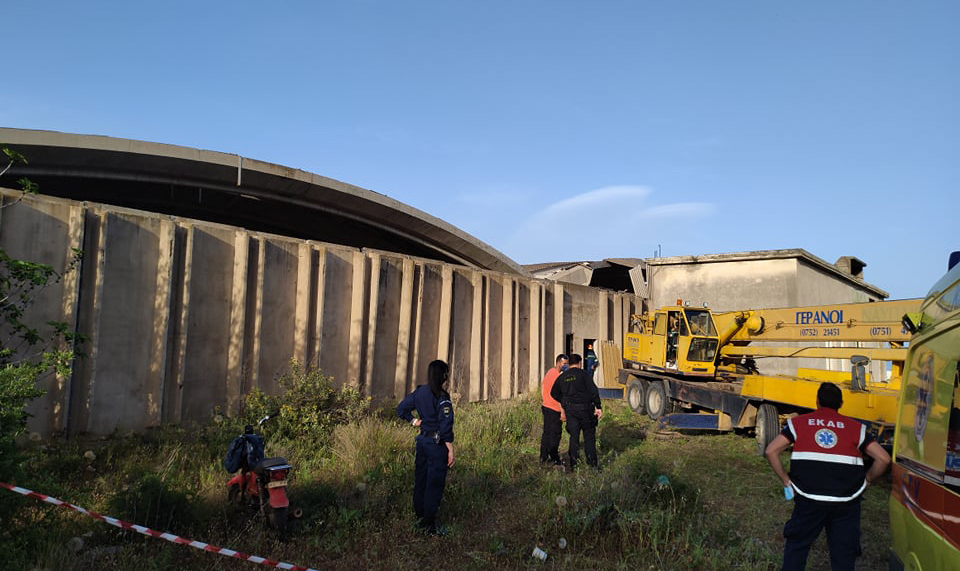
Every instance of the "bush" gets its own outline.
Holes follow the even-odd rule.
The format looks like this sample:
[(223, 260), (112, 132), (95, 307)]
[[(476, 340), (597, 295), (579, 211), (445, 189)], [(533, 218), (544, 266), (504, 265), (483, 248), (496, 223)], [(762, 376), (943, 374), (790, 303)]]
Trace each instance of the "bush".
[(331, 377), (324, 374), (318, 369), (304, 367), (297, 360), (292, 360), (289, 373), (279, 378), (280, 395), (270, 395), (257, 388), (253, 389), (244, 399), (243, 405), (244, 415), (251, 424), (257, 419), (279, 411), (280, 418), (273, 422), (274, 433), (294, 439), (299, 436), (309, 436), (326, 441), (336, 425), (358, 420), (367, 416), (370, 409), (370, 398), (363, 396), (356, 387), (346, 385), (338, 389), (333, 386)]

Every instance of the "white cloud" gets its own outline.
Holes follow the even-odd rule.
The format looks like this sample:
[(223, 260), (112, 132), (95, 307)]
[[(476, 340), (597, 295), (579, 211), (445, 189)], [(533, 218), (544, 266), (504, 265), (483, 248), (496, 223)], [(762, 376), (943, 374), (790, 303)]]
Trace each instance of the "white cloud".
[(599, 259), (606, 257), (648, 257), (654, 246), (670, 237), (688, 236), (701, 226), (691, 223), (713, 215), (715, 204), (703, 202), (676, 202), (650, 205), (654, 198), (654, 191), (647, 186), (625, 185), (599, 188), (550, 204), (521, 222), (503, 245), (503, 252), (522, 263), (566, 260)]

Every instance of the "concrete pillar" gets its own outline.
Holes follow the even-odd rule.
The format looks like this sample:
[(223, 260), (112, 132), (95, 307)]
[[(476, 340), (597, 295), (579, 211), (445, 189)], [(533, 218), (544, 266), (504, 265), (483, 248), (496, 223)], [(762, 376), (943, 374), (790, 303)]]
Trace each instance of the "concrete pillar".
[[(411, 363), (416, 362), (416, 347), (411, 342), (416, 336), (419, 320), (414, 316), (419, 307), (419, 295), (415, 297), (415, 283), (420, 281), (417, 278), (418, 270), (417, 266), (412, 259), (406, 257), (402, 259), (399, 305), (399, 319), (397, 335), (396, 358), (396, 365), (393, 376), (393, 390), (390, 394), (394, 398), (401, 398), (406, 394), (410, 373)], [(418, 294), (422, 295), (422, 288), (418, 288)]]
[(501, 369), (501, 361), (500, 357), (503, 352), (502, 324), (503, 286), (501, 282), (494, 277), (480, 274), (480, 279), (483, 286), (483, 309), (481, 313), (483, 341), (480, 345), (483, 369), (481, 382), (483, 386), (480, 398), (486, 400), (505, 398), (502, 389), (504, 376), (506, 372)]
[(471, 326), (469, 347), (468, 351), (470, 363), (470, 388), (469, 392), (471, 401), (483, 400), (488, 391), (485, 381), (484, 366), (482, 356), (482, 339), (484, 320), (484, 310), (483, 275), (476, 271), (469, 271), (469, 279), (471, 284), (470, 293), (470, 300), (472, 312), (472, 317), (468, 320)]
[[(236, 413), (239, 409), (240, 398), (250, 386), (245, 365), (245, 358), (247, 343), (245, 332), (245, 325), (247, 321), (247, 309), (248, 275), (251, 239), (246, 231), (238, 230), (233, 232), (232, 260), (227, 256), (223, 263), (232, 263), (232, 272), (225, 284), (230, 290), (229, 328), (227, 346), (226, 406), (229, 411)], [(226, 247), (229, 253), (229, 242)]]
[(258, 281), (260, 288), (257, 294), (259, 309), (257, 313), (257, 338), (255, 346), (258, 356), (258, 386), (269, 393), (274, 394), (280, 390), (278, 382), (280, 376), (289, 371), (289, 362), (293, 354), (297, 305), (298, 261), (298, 245), (295, 241), (273, 237), (261, 237), (261, 265), (258, 269)]
[(378, 398), (396, 398), (396, 377), (398, 357), (399, 331), (401, 327), (401, 296), (403, 289), (403, 259), (372, 252), (367, 255), (370, 262), (370, 287), (367, 329), (366, 360), (364, 383), (368, 395)]
[(192, 262), (194, 238), (194, 228), (189, 225), (185, 227), (176, 227), (175, 232), (172, 276), (175, 285), (171, 301), (169, 333), (169, 355), (165, 365), (166, 369), (164, 391), (163, 423), (178, 423), (182, 420), (183, 390), (185, 383), (185, 358), (188, 345), (188, 331), (191, 297)]
[(528, 308), (526, 312), (522, 313), (526, 318), (527, 330), (526, 334), (528, 350), (527, 359), (528, 366), (526, 379), (528, 383), (526, 389), (528, 391), (536, 389), (544, 373), (543, 364), (543, 350), (542, 287), (539, 282), (531, 281), (527, 287)]
[(449, 362), (451, 366), (451, 391), (472, 402), (482, 400), (485, 393), (482, 374), (482, 355), (481, 350), (483, 330), (483, 283), (482, 276), (479, 272), (458, 268), (453, 270), (453, 284), (450, 335), (451, 345)]
[(353, 254), (349, 325), (349, 339), (347, 359), (347, 376), (345, 382), (363, 390), (365, 342), (366, 315), (367, 307), (368, 277), (370, 273), (367, 257), (363, 252), (358, 251)]
[(500, 385), (500, 398), (512, 398), (515, 393), (514, 386), (516, 375), (514, 358), (517, 353), (517, 348), (515, 332), (515, 306), (516, 302), (514, 288), (516, 282), (508, 277), (502, 277), (501, 298), (501, 350), (499, 355)]
[(310, 329), (307, 352), (307, 362), (312, 367), (323, 369), (320, 358), (321, 342), (323, 335), (323, 318), (326, 307), (326, 280), (327, 248), (322, 245), (313, 244), (311, 251), (312, 264), (313, 268), (310, 296), (311, 301), (310, 308), (310, 317), (308, 325)]
[(442, 283), (440, 295), (440, 308), (437, 358), (445, 361), (450, 365), (452, 348), (451, 343), (451, 337), (454, 301), (454, 272), (452, 266), (444, 265), (441, 270), (441, 275)]
[[(435, 319), (431, 325), (426, 324), (428, 308), (424, 307), (424, 299), (429, 272), (428, 267), (420, 262), (414, 262), (413, 279), (411, 295), (411, 333), (409, 355), (404, 376), (404, 386), (398, 389), (400, 393), (406, 394), (412, 391), (416, 384), (416, 379), (419, 374), (421, 354), (421, 346), (427, 343), (428, 338), (432, 339), (432, 347), (425, 352), (432, 355), (436, 355), (436, 335), (437, 327)], [(435, 300), (439, 298), (431, 298)]]
[(172, 222), (154, 217), (141, 217), (119, 212), (108, 212), (102, 225), (101, 240), (103, 248), (98, 286), (102, 293), (95, 308), (98, 317), (92, 345), (95, 349), (93, 372), (95, 381), (90, 388), (90, 408), (98, 412), (89, 419), (88, 430), (102, 434), (118, 429), (134, 429), (160, 424), (163, 395), (163, 361), (165, 353), (169, 310), (169, 286), (172, 249)]
[(419, 274), (416, 297), (417, 312), (413, 353), (414, 357), (411, 363), (409, 376), (406, 383), (405, 392), (410, 392), (417, 385), (426, 382), (425, 375), (429, 363), (437, 358), (449, 362), (452, 288), (453, 279), (452, 271), (449, 267), (434, 263), (418, 264)]
[(297, 245), (297, 261), (294, 328), (293, 358), (306, 367), (310, 366), (310, 343), (312, 335), (313, 317), (310, 313), (315, 301), (314, 250), (311, 242), (302, 242)]
[[(594, 345), (594, 351), (600, 356), (600, 341), (609, 339), (610, 335), (609, 327), (610, 327), (611, 308), (610, 297), (611, 294), (603, 290), (598, 289), (596, 292), (597, 296), (597, 308), (598, 322), (596, 342)], [(602, 365), (595, 370), (594, 379), (598, 386), (605, 386), (605, 379)]]
[(242, 329), (246, 286), (245, 275), (236, 273), (246, 269), (246, 241), (238, 239), (237, 232), (227, 227), (190, 225), (185, 229), (185, 245), (182, 264), (182, 289), (179, 333), (174, 344), (180, 357), (179, 372), (169, 375), (176, 378), (180, 393), (178, 413), (184, 420), (202, 420), (208, 418), (217, 406), (231, 411), (240, 395), (243, 338)]
[[(354, 376), (358, 367), (355, 360), (359, 358), (353, 344), (360, 344), (354, 335), (359, 336), (359, 331), (355, 333), (353, 319), (355, 309), (354, 290), (358, 288), (361, 303), (365, 284), (362, 280), (364, 276), (365, 258), (358, 250), (327, 246), (322, 254), (324, 271), (322, 279), (323, 285), (321, 297), (323, 310), (319, 315), (320, 342), (317, 362), (323, 372), (333, 377), (335, 385), (357, 384), (357, 376), (351, 377), (351, 363), (354, 364)], [(362, 313), (362, 302), (357, 310)]]
[(554, 283), (551, 289), (552, 309), (551, 319), (548, 321), (548, 325), (552, 327), (552, 338), (554, 343), (553, 354), (558, 354), (566, 351), (564, 344), (567, 330), (565, 322), (566, 311), (565, 294), (564, 286), (560, 283)]
[(102, 271), (104, 244), (103, 227), (105, 215), (101, 212), (91, 209), (84, 208), (83, 262), (80, 268), (81, 282), (87, 286), (81, 289), (78, 307), (77, 332), (87, 338), (82, 347), (85, 357), (74, 361), (70, 387), (69, 416), (68, 428), (70, 432), (90, 432), (91, 403), (98, 352), (96, 332), (99, 324), (99, 314), (98, 310), (102, 296)]
[[(81, 272), (83, 267), (80, 262), (72, 260), (66, 267), (61, 287), (63, 294), (61, 308), (61, 321), (70, 325), (76, 325), (79, 317)], [(50, 426), (55, 430), (62, 432), (70, 430), (70, 411), (73, 389), (72, 384), (73, 376), (56, 374), (56, 391), (50, 391), (48, 399), (53, 400)], [(70, 251), (77, 250), (82, 251), (85, 237), (85, 210), (81, 205), (73, 204), (69, 208), (69, 218), (66, 241)], [(82, 343), (65, 348), (82, 351)]]

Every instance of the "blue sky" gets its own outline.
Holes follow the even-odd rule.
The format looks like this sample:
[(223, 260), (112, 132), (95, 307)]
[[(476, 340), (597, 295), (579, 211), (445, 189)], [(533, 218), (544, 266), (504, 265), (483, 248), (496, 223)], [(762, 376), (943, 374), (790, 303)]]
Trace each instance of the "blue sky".
[(6, 61), (0, 91), (0, 125), (147, 140), (227, 152), (303, 169), (385, 194), (456, 225), (521, 263), (612, 257), (650, 257), (658, 247), (665, 257), (800, 247), (830, 262), (848, 254), (866, 261), (865, 279), (897, 298), (921, 296), (945, 270), (948, 252), (960, 249), (960, 42), (960, 1), (708, 1), (374, 0), (246, 2), (34, 2), (9, 3), (3, 10)]

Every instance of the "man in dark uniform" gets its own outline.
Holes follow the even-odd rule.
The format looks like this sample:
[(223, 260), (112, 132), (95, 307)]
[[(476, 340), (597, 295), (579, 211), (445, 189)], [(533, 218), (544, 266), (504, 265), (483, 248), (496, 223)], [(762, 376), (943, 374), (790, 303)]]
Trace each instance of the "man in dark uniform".
[[(767, 447), (765, 456), (784, 486), (795, 492), (794, 507), (791, 517), (784, 527), (785, 547), (782, 570), (804, 570), (810, 547), (822, 529), (826, 529), (832, 571), (853, 570), (860, 552), (860, 514), (862, 494), (869, 484), (884, 473), (890, 462), (889, 454), (866, 432), (866, 426), (856, 420), (837, 413), (842, 404), (842, 392), (834, 383), (825, 382), (820, 385), (817, 395), (817, 408), (814, 412), (788, 419), (786, 427)], [(781, 465), (780, 454), (793, 443), (789, 476)], [(865, 470), (864, 453), (875, 461), (869, 470)]]
[(589, 375), (591, 379), (594, 379), (595, 371), (598, 366), (598, 358), (593, 349), (593, 343), (587, 345), (584, 357), (584, 369)]
[(569, 368), (558, 376), (550, 393), (553, 398), (560, 402), (566, 421), (566, 429), (569, 435), (569, 465), (572, 470), (579, 460), (580, 433), (583, 432), (585, 453), (587, 464), (593, 467), (599, 467), (595, 439), (595, 434), (597, 423), (602, 414), (601, 403), (598, 388), (582, 366), (582, 357), (578, 354), (570, 354), (569, 359)]
[[(420, 428), (420, 434), (416, 437), (415, 480), (413, 500), (418, 526), (430, 535), (445, 536), (447, 531), (436, 524), (436, 517), (443, 495), (448, 469), (454, 465), (453, 429), (454, 419), (452, 403), (444, 385), (449, 378), (449, 366), (443, 360), (435, 360), (429, 364), (427, 374), (428, 385), (419, 385), (416, 390), (405, 397), (397, 407), (397, 416)], [(412, 413), (415, 408), (420, 418), (414, 418)]]

